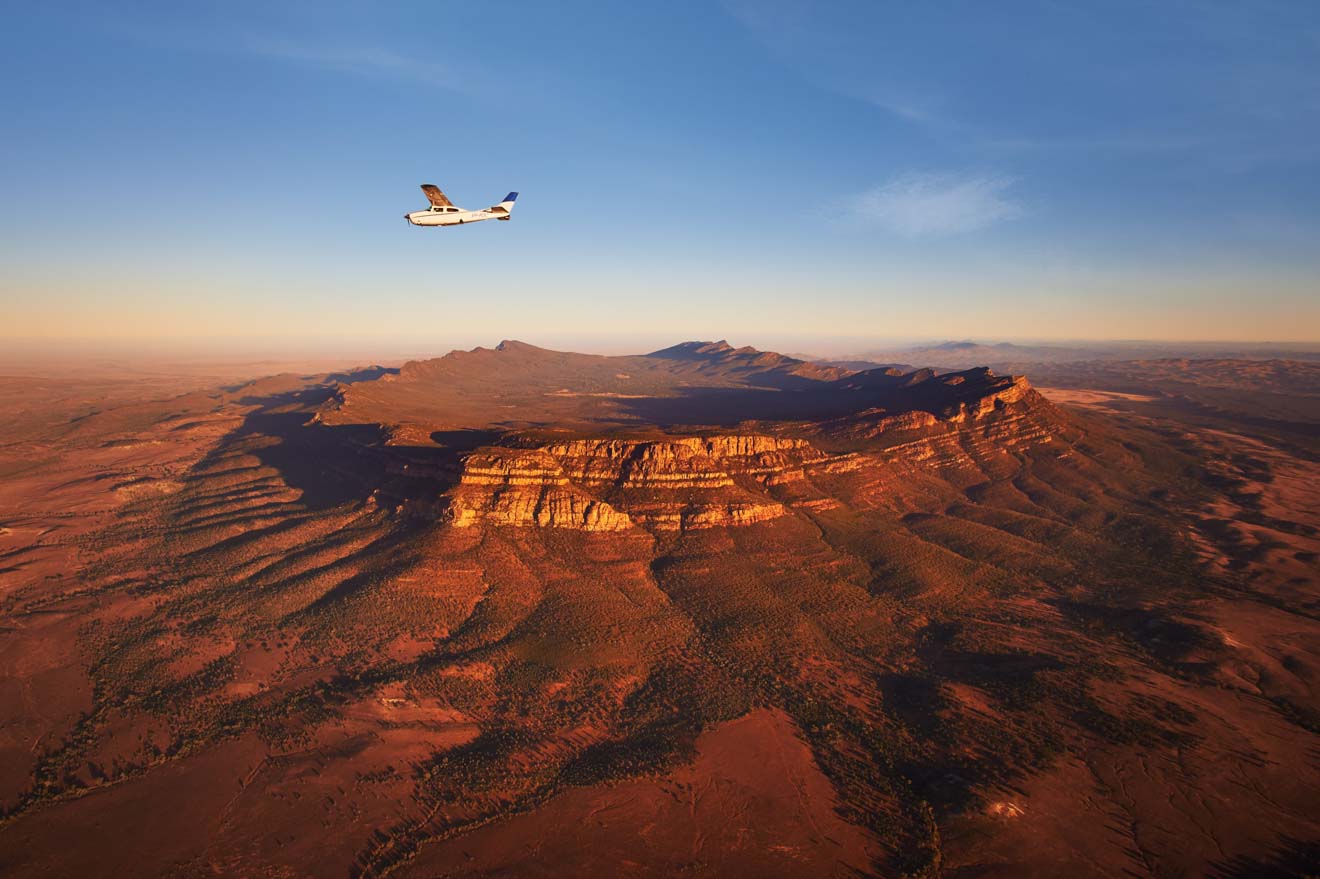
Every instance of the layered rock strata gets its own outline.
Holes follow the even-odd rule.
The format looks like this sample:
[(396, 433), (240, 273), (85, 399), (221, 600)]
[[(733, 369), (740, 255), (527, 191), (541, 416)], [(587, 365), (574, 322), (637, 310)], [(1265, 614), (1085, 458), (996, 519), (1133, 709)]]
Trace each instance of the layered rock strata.
[(655, 532), (752, 525), (787, 515), (793, 505), (818, 510), (836, 505), (823, 487), (851, 479), (840, 490), (875, 495), (902, 473), (920, 470), (962, 486), (982, 481), (1001, 457), (1053, 439), (1052, 409), (1024, 380), (1017, 379), (1005, 381), (988, 394), (949, 406), (941, 416), (923, 410), (895, 413), (873, 410), (828, 424), (799, 426), (826, 446), (863, 441), (863, 448), (826, 452), (810, 439), (760, 434), (728, 434), (641, 440), (616, 437), (584, 438), (535, 444), (531, 440), (509, 437), (510, 446), (485, 447), (462, 456), (456, 483), (442, 499), (443, 518), (458, 528), (485, 524), (613, 531), (642, 527)]
[(764, 484), (802, 474), (803, 466), (827, 457), (808, 442), (764, 436), (723, 436), (655, 441), (583, 439), (530, 448), (487, 447), (464, 456), (458, 484), (449, 492), (445, 519), (459, 528), (482, 523), (614, 531), (640, 525), (659, 531), (751, 524), (785, 515), (784, 505), (748, 490), (740, 481)]

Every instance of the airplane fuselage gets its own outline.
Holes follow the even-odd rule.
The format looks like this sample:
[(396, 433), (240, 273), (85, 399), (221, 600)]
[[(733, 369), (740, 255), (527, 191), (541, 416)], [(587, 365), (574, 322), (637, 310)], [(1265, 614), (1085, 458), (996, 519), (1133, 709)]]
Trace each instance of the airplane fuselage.
[(492, 219), (509, 220), (509, 211), (496, 211), (489, 209), (477, 211), (469, 211), (454, 207), (432, 208), (409, 213), (404, 216), (411, 224), (421, 226), (443, 226), (458, 225)]

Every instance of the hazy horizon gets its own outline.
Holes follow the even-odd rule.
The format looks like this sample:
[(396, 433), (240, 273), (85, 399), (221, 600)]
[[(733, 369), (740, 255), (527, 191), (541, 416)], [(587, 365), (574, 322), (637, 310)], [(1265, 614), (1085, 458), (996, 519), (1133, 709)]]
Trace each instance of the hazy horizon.
[(1136, 360), (1162, 350), (1166, 356), (1224, 356), (1235, 353), (1266, 358), (1290, 354), (1320, 355), (1320, 342), (1303, 340), (1165, 339), (1010, 338), (903, 336), (819, 336), (739, 333), (693, 334), (622, 334), (606, 336), (569, 336), (539, 333), (518, 334), (473, 334), (427, 337), (287, 338), (250, 336), (239, 338), (209, 337), (151, 340), (10, 338), (0, 356), (0, 372), (21, 373), (25, 367), (66, 364), (133, 363), (216, 365), (304, 364), (329, 369), (370, 363), (388, 366), (478, 348), (493, 348), (505, 341), (517, 341), (551, 350), (604, 355), (644, 354), (684, 342), (726, 342), (734, 347), (748, 347), (800, 357), (845, 359), (871, 354), (917, 351), (942, 345), (968, 342), (981, 346), (1009, 345), (1019, 349), (1075, 350), (1119, 357), (1129, 351)]

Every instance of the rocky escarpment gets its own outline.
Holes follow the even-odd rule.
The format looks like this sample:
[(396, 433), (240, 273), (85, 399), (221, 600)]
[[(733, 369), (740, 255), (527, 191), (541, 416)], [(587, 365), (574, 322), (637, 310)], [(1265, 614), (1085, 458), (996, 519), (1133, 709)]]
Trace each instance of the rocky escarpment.
[(548, 442), (517, 435), (506, 436), (504, 445), (483, 447), (460, 456), (456, 484), (441, 498), (441, 518), (459, 528), (479, 525), (530, 526), (597, 531), (619, 531), (637, 527), (658, 531), (747, 526), (783, 517), (795, 507), (819, 511), (843, 504), (876, 505), (906, 475), (920, 470), (960, 486), (980, 482), (1018, 450), (1054, 440), (1058, 427), (1054, 409), (1021, 378), (996, 381), (989, 392), (947, 404), (939, 414), (923, 410), (894, 413), (878, 408), (824, 424), (799, 424), (794, 427), (810, 437), (746, 433), (640, 439), (620, 437), (585, 437)]
[(1024, 376), (996, 376), (988, 370), (978, 369), (937, 377), (927, 369), (902, 377), (903, 385), (889, 406), (870, 408), (822, 422), (818, 427), (821, 432), (832, 436), (866, 440), (938, 433), (952, 427), (961, 427), (1014, 443), (1031, 443), (1051, 434), (1064, 420), (1058, 411), (1034, 389)]
[(675, 530), (752, 524), (785, 515), (785, 507), (755, 488), (804, 477), (804, 468), (828, 457), (805, 440), (756, 435), (724, 436), (656, 440), (580, 439), (529, 448), (487, 447), (465, 455), (457, 485), (448, 493), (444, 518), (458, 528), (482, 523), (614, 531), (639, 525), (654, 530)]
[(706, 437), (684, 437), (644, 442), (614, 439), (586, 439), (552, 444), (545, 449), (564, 463), (575, 480), (598, 484), (607, 483), (623, 489), (668, 488), (717, 488), (734, 486), (733, 474), (752, 477), (763, 482), (793, 478), (793, 474), (801, 475), (802, 466), (822, 459), (826, 455), (806, 440), (762, 435), (719, 435)]
[(458, 527), (469, 527), (480, 524), (571, 528), (592, 531), (617, 531), (633, 527), (632, 519), (601, 499), (592, 497), (571, 483), (557, 459), (545, 450), (487, 449), (466, 456), (458, 485), (448, 496), (444, 519)]

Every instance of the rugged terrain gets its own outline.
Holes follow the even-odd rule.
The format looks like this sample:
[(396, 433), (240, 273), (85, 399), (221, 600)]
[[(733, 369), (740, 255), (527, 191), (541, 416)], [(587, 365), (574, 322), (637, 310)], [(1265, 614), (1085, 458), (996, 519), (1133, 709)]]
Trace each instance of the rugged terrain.
[(1316, 866), (1317, 688), (1320, 498), (1313, 374), (1306, 365), (1106, 365), (1104, 375), (1055, 372), (1044, 394), (1020, 375), (828, 366), (720, 343), (688, 343), (637, 357), (596, 357), (509, 343), (384, 370), (277, 377), (181, 394), (5, 379), (0, 457), (0, 866), (6, 875), (479, 876), (1291, 875)]

